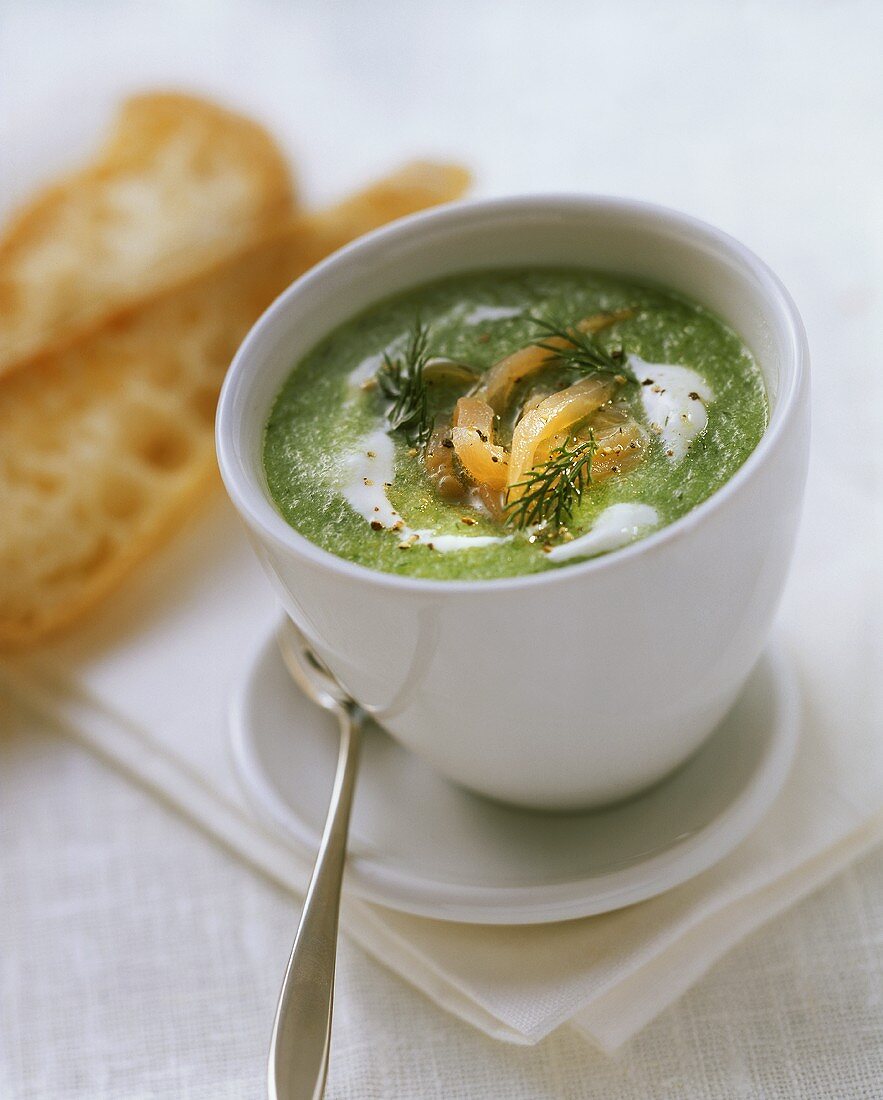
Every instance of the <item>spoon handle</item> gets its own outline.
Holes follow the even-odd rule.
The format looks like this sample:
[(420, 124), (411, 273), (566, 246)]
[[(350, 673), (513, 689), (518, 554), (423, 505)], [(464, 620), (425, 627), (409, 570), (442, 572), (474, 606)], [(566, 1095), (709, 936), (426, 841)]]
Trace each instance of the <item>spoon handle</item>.
[(282, 986), (271, 1039), (268, 1072), (268, 1093), (270, 1100), (319, 1100), (323, 1095), (328, 1066), (340, 898), (348, 829), (360, 748), (362, 715), (356, 706), (343, 706), (338, 713), (340, 725), (340, 748), (333, 789), (320, 846)]

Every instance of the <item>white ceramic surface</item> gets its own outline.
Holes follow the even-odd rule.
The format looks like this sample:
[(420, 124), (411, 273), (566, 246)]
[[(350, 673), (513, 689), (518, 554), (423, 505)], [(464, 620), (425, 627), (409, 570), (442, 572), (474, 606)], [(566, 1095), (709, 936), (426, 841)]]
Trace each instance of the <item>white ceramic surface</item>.
[[(761, 659), (732, 711), (699, 752), (671, 777), (644, 794), (615, 806), (579, 814), (546, 814), (509, 807), (476, 796), (450, 783), (375, 726), (367, 731), (350, 832), (347, 888), (367, 900), (423, 916), (476, 923), (531, 923), (564, 920), (608, 911), (662, 893), (701, 872), (730, 852), (762, 818), (786, 779), (797, 737), (798, 694), (791, 664), (775, 649)], [(236, 690), (231, 729), (235, 767), (247, 796), (261, 817), (312, 857), (318, 845), (336, 762), (338, 733), (335, 721), (308, 701), (289, 678), (271, 637), (249, 666)]]
[[(398, 739), (452, 779), (496, 798), (534, 807), (584, 807), (623, 798), (659, 780), (694, 752), (731, 706), (763, 646), (787, 573), (801, 503), (808, 448), (808, 356), (802, 324), (788, 293), (764, 264), (732, 238), (687, 216), (646, 204), (607, 198), (550, 196), (460, 204), (404, 219), (343, 249), (291, 286), (254, 327), (232, 364), (220, 401), (217, 434), (221, 474), (288, 613), (351, 694), (372, 711)], [(742, 335), (762, 368), (771, 402), (771, 422), (757, 449), (723, 489), (679, 521), (621, 551), (551, 573), (493, 581), (438, 582), (387, 575), (344, 561), (312, 545), (283, 520), (268, 497), (261, 462), (263, 428), (273, 399), (293, 364), (335, 326), (381, 298), (427, 280), (467, 269), (529, 264), (592, 266), (666, 284), (708, 305)]]

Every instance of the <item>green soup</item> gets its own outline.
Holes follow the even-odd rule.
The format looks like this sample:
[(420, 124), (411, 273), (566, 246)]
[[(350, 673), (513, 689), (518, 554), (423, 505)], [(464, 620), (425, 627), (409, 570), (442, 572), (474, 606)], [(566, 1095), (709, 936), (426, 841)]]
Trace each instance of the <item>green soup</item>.
[(596, 272), (571, 269), (533, 269), (468, 273), (431, 283), (381, 303), (342, 325), (296, 364), (278, 396), (266, 426), (263, 458), (270, 493), (284, 519), (311, 541), (338, 556), (380, 571), (434, 579), (490, 579), (553, 569), (615, 550), (679, 518), (725, 484), (756, 446), (767, 424), (767, 404), (761, 372), (737, 335), (703, 307), (672, 292)]

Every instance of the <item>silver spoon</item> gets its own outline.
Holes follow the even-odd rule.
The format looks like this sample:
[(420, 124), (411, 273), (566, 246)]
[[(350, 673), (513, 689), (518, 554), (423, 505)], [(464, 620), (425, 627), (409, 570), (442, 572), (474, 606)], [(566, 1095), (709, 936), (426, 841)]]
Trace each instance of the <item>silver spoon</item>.
[(355, 783), (364, 714), (310, 650), (301, 633), (287, 620), (276, 636), (282, 656), (295, 682), (310, 699), (337, 717), (340, 729), (340, 748), (334, 783), (322, 837), (280, 995), (271, 1038), (268, 1068), (268, 1093), (270, 1100), (318, 1100), (323, 1096), (328, 1068), (341, 885), (345, 861), (348, 827)]

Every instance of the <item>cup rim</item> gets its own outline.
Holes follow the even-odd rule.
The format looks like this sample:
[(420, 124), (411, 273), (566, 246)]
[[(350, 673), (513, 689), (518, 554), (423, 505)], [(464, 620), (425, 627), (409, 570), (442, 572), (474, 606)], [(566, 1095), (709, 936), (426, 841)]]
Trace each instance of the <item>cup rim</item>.
[[(767, 264), (733, 236), (700, 219), (660, 204), (614, 196), (571, 193), (541, 193), (448, 203), (395, 220), (343, 246), (296, 279), (261, 315), (240, 345), (227, 372), (219, 399), (215, 434), (218, 463), (226, 491), (241, 517), (272, 545), (329, 571), (386, 589), (434, 594), (497, 591), (557, 583), (589, 574), (606, 572), (683, 538), (727, 504), (765, 462), (792, 417), (807, 374), (808, 346), (804, 325), (790, 292)], [(598, 210), (654, 217), (688, 232), (695, 241), (718, 247), (736, 262), (741, 278), (754, 277), (770, 306), (783, 322), (782, 359), (787, 368), (770, 420), (752, 453), (722, 486), (684, 515), (647, 536), (617, 550), (557, 569), (499, 578), (443, 580), (388, 573), (344, 559), (310, 541), (286, 521), (251, 474), (235, 441), (235, 404), (259, 372), (250, 368), (257, 347), (268, 329), (275, 326), (292, 301), (335, 269), (355, 263), (361, 255), (444, 222), (464, 218), (463, 231), (468, 231), (468, 219), (509, 210), (514, 219), (527, 213), (562, 211)]]

